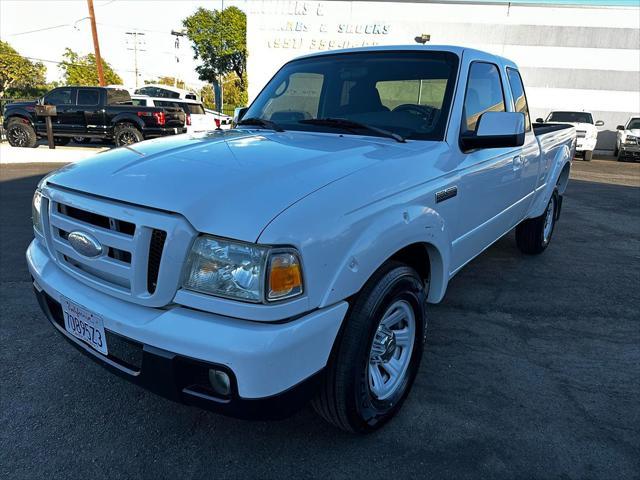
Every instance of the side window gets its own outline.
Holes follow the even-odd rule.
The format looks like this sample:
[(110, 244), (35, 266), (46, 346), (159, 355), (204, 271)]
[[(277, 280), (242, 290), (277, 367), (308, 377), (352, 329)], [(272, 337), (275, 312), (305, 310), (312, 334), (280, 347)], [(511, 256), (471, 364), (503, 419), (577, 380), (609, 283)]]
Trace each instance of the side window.
[(79, 105), (94, 106), (99, 104), (99, 99), (100, 91), (93, 89), (79, 89), (78, 91), (77, 104)]
[(147, 100), (145, 99), (132, 99), (132, 104), (136, 106), (146, 106), (147, 104)]
[(521, 77), (518, 71), (511, 68), (507, 68), (507, 72), (510, 86), (515, 105), (515, 111), (520, 112), (525, 114), (525, 131), (531, 131), (531, 124), (527, 101)]
[(324, 79), (324, 75), (315, 73), (307, 73), (299, 72), (292, 75), (276, 89), (274, 96), (265, 106), (263, 115), (267, 118), (277, 122), (294, 122), (307, 118), (316, 118), (318, 113), (320, 98)]
[(45, 104), (58, 105), (70, 105), (74, 103), (72, 99), (72, 94), (73, 90), (70, 88), (61, 88), (53, 91), (48, 94), (44, 97)]
[(499, 71), (496, 65), (484, 62), (473, 62), (470, 67), (465, 97), (463, 114), (464, 116), (463, 126), (469, 131), (474, 131), (479, 118), (483, 113), (491, 111), (498, 112), (502, 112), (506, 111), (503, 91)]

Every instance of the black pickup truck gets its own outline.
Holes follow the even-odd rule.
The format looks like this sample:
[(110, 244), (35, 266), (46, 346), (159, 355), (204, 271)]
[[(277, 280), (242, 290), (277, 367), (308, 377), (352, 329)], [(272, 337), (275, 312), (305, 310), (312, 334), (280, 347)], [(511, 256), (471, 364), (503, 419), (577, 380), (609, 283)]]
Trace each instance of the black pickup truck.
[(36, 147), (38, 137), (46, 137), (46, 125), (44, 117), (36, 115), (35, 104), (56, 105), (57, 116), (51, 117), (54, 137), (56, 145), (66, 145), (72, 138), (80, 142), (95, 138), (113, 140), (117, 146), (132, 144), (144, 139), (186, 132), (185, 121), (185, 113), (178, 107), (146, 107), (133, 105), (129, 93), (121, 89), (94, 87), (60, 87), (52, 90), (36, 101), (10, 103), (5, 107), (3, 124), (8, 142), (15, 147)]

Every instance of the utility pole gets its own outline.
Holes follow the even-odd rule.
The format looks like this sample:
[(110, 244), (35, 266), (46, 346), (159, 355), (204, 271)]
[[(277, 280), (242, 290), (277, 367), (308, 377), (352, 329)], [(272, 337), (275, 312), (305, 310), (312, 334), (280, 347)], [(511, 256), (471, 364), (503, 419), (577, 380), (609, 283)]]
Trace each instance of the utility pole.
[(172, 30), (171, 35), (175, 36), (174, 47), (176, 51), (175, 57), (176, 63), (176, 69), (174, 77), (174, 87), (177, 87), (179, 68), (178, 70), (180, 59), (180, 37), (186, 36), (186, 33), (184, 31), (180, 31)]
[[(139, 37), (146, 35), (143, 33), (134, 31), (132, 32), (126, 32), (126, 35), (130, 35), (132, 39), (133, 43), (133, 48), (127, 48), (134, 51), (134, 65), (135, 83), (135, 87), (138, 88), (138, 51), (147, 51), (138, 47)], [(142, 41), (141, 37), (140, 39), (141, 43)]]
[(105, 86), (104, 75), (99, 46), (98, 36), (94, 9), (93, 0), (87, 0), (93, 40), (99, 83), (100, 86)]

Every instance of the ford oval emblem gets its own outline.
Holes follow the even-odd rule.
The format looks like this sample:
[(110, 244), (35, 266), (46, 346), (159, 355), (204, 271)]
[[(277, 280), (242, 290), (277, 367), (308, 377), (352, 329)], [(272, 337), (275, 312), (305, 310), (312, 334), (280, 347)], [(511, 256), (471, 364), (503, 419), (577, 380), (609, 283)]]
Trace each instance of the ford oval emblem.
[(85, 257), (93, 258), (99, 256), (103, 251), (103, 246), (94, 238), (89, 234), (79, 231), (73, 231), (68, 234), (67, 240), (74, 250)]

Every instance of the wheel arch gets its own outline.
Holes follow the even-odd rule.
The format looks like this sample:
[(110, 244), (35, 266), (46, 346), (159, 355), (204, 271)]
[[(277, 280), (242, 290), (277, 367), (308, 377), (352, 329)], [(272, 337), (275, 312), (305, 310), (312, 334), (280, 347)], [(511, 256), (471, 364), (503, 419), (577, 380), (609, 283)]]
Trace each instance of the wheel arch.
[(9, 115), (5, 120), (5, 125), (8, 127), (10, 123), (14, 120), (20, 120), (24, 123), (29, 124), (35, 131), (35, 125), (32, 118), (27, 112), (18, 111)]
[(144, 128), (144, 123), (138, 116), (128, 113), (124, 113), (116, 116), (111, 120), (111, 126), (115, 131), (116, 126), (121, 124), (128, 123), (132, 124), (142, 131)]
[[(534, 202), (529, 211), (528, 218), (534, 218), (543, 214), (546, 208), (550, 198), (557, 186), (560, 194), (562, 194), (568, 183), (571, 164), (571, 149), (565, 144), (553, 154), (553, 159), (551, 163), (551, 168), (547, 176), (545, 185), (541, 192), (538, 193)], [(559, 183), (564, 183), (561, 191)]]
[[(433, 209), (421, 207), (414, 209), (410, 208), (401, 213), (393, 212), (392, 216), (395, 221), (385, 221), (373, 224), (361, 232), (357, 240), (353, 242), (343, 258), (322, 299), (320, 306), (329, 305), (359, 292), (380, 267), (390, 260), (399, 260), (415, 269), (424, 281), (428, 283), (428, 302), (437, 303), (443, 298), (448, 282), (449, 250), (448, 231), (445, 227), (443, 219)], [(406, 218), (411, 217), (411, 213), (415, 213), (417, 217), (407, 222)]]

